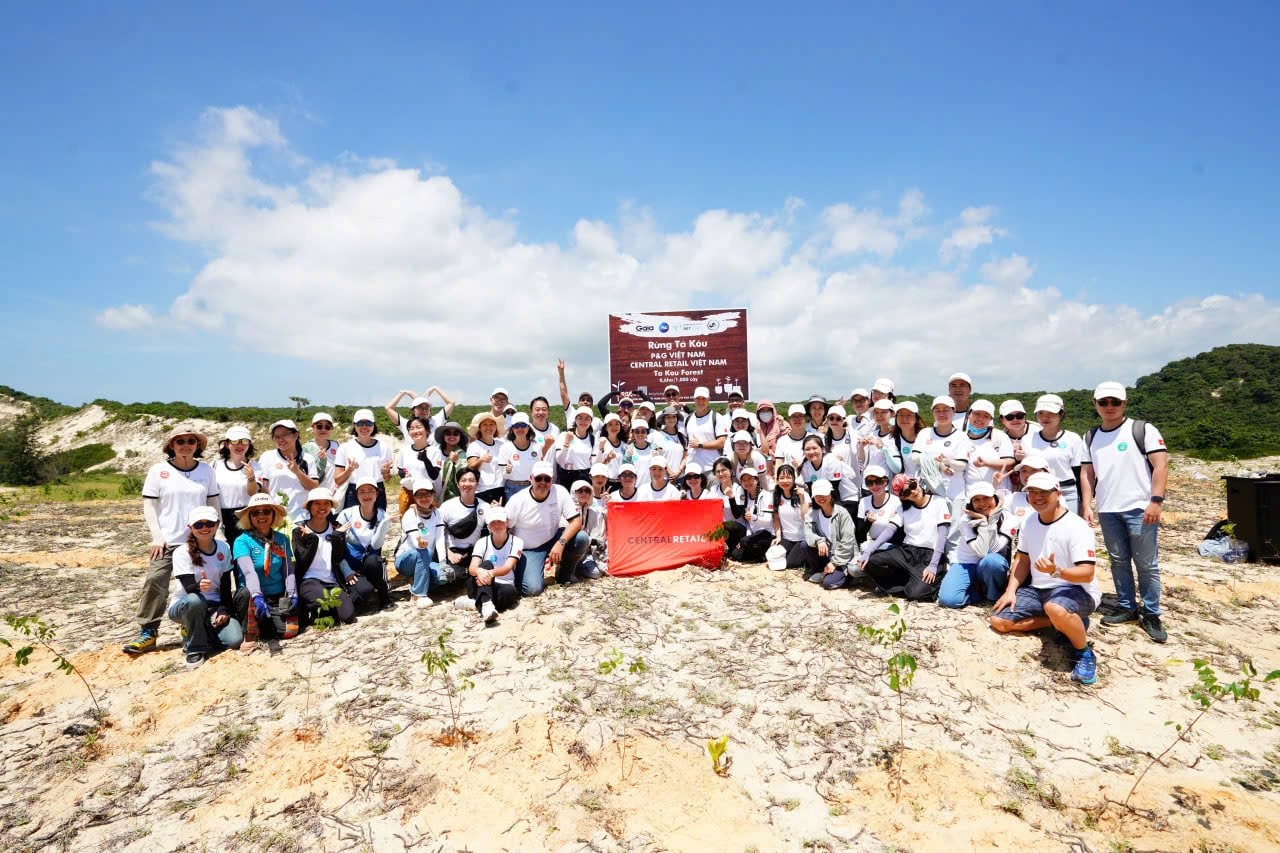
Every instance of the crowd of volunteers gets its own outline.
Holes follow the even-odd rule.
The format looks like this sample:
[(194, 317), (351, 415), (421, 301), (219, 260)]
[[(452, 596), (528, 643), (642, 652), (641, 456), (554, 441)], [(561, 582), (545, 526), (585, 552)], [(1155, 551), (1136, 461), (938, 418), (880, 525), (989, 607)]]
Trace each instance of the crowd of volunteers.
[[(728, 560), (796, 571), (825, 590), (854, 588), (957, 608), (993, 602), (990, 624), (998, 633), (1054, 628), (1071, 651), (1075, 681), (1096, 681), (1096, 659), (1086, 634), (1102, 596), (1095, 575), (1095, 525), (1101, 528), (1115, 585), (1116, 607), (1100, 619), (1106, 625), (1137, 622), (1155, 642), (1162, 642), (1157, 534), (1167, 477), (1167, 450), (1156, 426), (1126, 416), (1126, 389), (1115, 381), (1097, 385), (1093, 403), (1102, 423), (1083, 436), (1065, 429), (1062, 397), (1042, 394), (1029, 412), (1020, 400), (971, 399), (972, 380), (958, 372), (924, 414), (913, 401), (897, 402), (893, 381), (883, 378), (833, 404), (817, 395), (781, 411), (765, 398), (751, 406), (734, 394), (723, 411), (712, 407), (707, 387), (696, 388), (688, 399), (672, 384), (659, 401), (615, 391), (597, 402), (588, 392), (571, 401), (561, 361), (558, 390), (567, 428), (550, 423), (550, 400), (539, 395), (518, 411), (502, 387), (466, 426), (451, 419), (455, 402), (438, 388), (397, 394), (384, 408), (400, 437), (379, 436), (372, 409), (359, 409), (348, 426), (318, 411), (305, 434), (292, 419), (270, 425), (271, 448), (261, 452), (244, 426), (230, 427), (207, 462), (208, 437), (195, 428), (177, 427), (163, 441), (164, 458), (145, 477), (142, 508), (151, 535), (150, 562), (137, 615), (141, 633), (123, 648), (133, 656), (154, 650), (164, 614), (180, 625), (189, 666), (220, 650), (292, 637), (324, 608), (337, 623), (353, 623), (361, 612), (396, 607), (388, 582), (388, 564), (409, 581), (409, 599), (420, 608), (439, 603), (441, 590), (455, 589), (454, 602), (488, 624), (554, 579), (560, 585), (601, 577), (608, 572), (608, 514), (615, 502), (709, 500), (721, 503)], [(392, 477), (398, 477), (399, 494), (387, 495)]]

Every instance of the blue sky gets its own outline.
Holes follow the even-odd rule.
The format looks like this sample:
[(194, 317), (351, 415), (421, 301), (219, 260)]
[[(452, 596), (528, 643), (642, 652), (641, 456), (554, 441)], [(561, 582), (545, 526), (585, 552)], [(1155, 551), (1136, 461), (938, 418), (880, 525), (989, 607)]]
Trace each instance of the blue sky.
[[(862, 340), (858, 356), (774, 360), (776, 342), (815, 331), (839, 337), (839, 329), (792, 323), (762, 297), (802, 259), (825, 290), (829, 276), (855, 272), (872, 281), (923, 282), (950, 275), (953, 296), (979, 284), (983, 264), (1017, 256), (1035, 272), (1013, 284), (1058, 291), (1063, 301), (1022, 317), (1031, 325), (1069, 316), (1120, 317), (1143, 320), (1214, 293), (1245, 300), (1208, 323), (1189, 309), (1163, 327), (1162, 345), (1115, 352), (1073, 375), (1054, 366), (1074, 346), (1064, 335), (1043, 376), (993, 368), (984, 377), (992, 390), (1093, 384), (1100, 369), (1127, 381), (1167, 360), (1233, 339), (1233, 329), (1278, 310), (1276, 228), (1280, 189), (1280, 65), (1275, 52), (1280, 16), (1275, 4), (995, 4), (864, 9), (819, 5), (799, 11), (757, 4), (648, 4), (625, 12), (590, 4), (533, 7), (384, 5), (357, 10), (281, 4), (196, 10), (157, 3), (100, 8), (45, 4), (7, 10), (8, 47), (0, 57), (0, 103), (8, 119), (0, 141), (0, 279), (12, 297), (3, 309), (17, 347), (0, 382), (76, 404), (97, 397), (273, 404), (289, 393), (381, 401), (390, 391), (440, 382), (475, 400), (505, 375), (530, 392), (551, 390), (547, 365), (564, 349), (586, 382), (604, 383), (604, 312), (706, 304), (752, 308), (754, 386), (777, 395), (869, 383), (869, 369), (896, 371), (909, 390), (934, 391), (946, 363), (968, 368), (964, 349), (925, 360)], [(465, 257), (478, 279), (452, 279), (415, 260), (394, 299), (428, 315), (453, 314), (467, 281), (487, 281), (483, 259), (523, 257), (522, 245), (562, 249), (513, 273), (515, 282), (547, 274), (555, 300), (593, 289), (592, 267), (573, 250), (578, 222), (604, 222), (642, 271), (628, 289), (601, 297), (538, 348), (477, 349), (475, 362), (441, 360), (471, 345), (454, 330), (390, 339), (394, 357), (326, 356), (299, 344), (265, 345), (270, 329), (236, 333), (256, 316), (242, 304), (287, 274), (262, 265), (216, 310), (221, 326), (192, 326), (170, 307), (211, 262), (245, 268), (243, 248), (205, 217), (176, 238), (168, 185), (151, 168), (193, 147), (209, 162), (230, 150), (200, 137), (208, 111), (240, 107), (273, 124), (283, 141), (244, 149), (258, 180), (304, 193), (319, 168), (368, 176), (393, 166), (443, 176), (491, 229), (509, 228)], [(670, 252), (629, 250), (624, 222), (638, 216), (663, 238), (694, 234), (700, 215), (718, 210), (745, 215), (790, 247), (746, 272), (740, 287), (719, 273), (669, 289), (649, 279), (676, 262)], [(807, 253), (835, 204), (891, 215), (914, 189), (930, 211), (917, 222), (896, 225), (901, 243), (893, 252)], [(939, 259), (938, 246), (966, 208), (986, 208), (998, 235), (958, 257)], [(360, 314), (367, 282), (354, 275), (333, 286), (354, 296), (344, 315), (372, 327), (385, 313)], [(101, 312), (120, 305), (147, 306), (147, 320), (104, 327)], [(873, 311), (850, 301), (848, 324), (868, 331)], [(226, 194), (193, 171), (181, 190)], [(221, 377), (271, 366), (241, 388)], [(291, 256), (298, 244), (284, 237), (269, 253)], [(1259, 340), (1266, 325), (1240, 327), (1241, 340)], [(704, 251), (734, 252), (733, 243), (715, 238)], [(218, 364), (216, 373), (193, 377), (192, 364)], [(260, 201), (219, 212), (240, 219)]]

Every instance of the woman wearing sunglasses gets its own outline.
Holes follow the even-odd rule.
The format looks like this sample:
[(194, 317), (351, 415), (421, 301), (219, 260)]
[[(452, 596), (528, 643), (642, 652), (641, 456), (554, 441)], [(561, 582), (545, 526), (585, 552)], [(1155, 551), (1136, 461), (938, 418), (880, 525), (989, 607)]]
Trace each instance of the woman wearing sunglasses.
[(823, 435), (825, 451), (835, 456), (843, 462), (851, 467), (859, 464), (856, 454), (856, 436), (854, 432), (847, 428), (849, 423), (846, 411), (842, 405), (834, 405), (826, 412), (826, 427)]
[[(340, 446), (335, 463), (335, 485), (341, 489), (354, 477), (372, 480), (376, 485), (376, 504), (379, 509), (385, 510), (387, 506), (385, 479), (389, 476), (393, 456), (390, 444), (377, 436), (377, 429), (372, 409), (359, 409), (353, 417), (353, 436)], [(353, 489), (346, 488), (343, 503), (345, 508), (354, 507), (358, 501)]]
[(150, 466), (143, 485), (143, 513), (151, 538), (148, 566), (137, 617), (141, 633), (122, 648), (133, 656), (155, 651), (159, 626), (165, 615), (175, 550), (185, 545), (190, 535), (188, 519), (192, 510), (206, 505), (220, 511), (219, 494), (216, 475), (211, 466), (198, 459), (208, 445), (207, 437), (193, 427), (180, 426), (169, 432), (161, 446), (167, 460)]
[[(537, 596), (544, 590), (546, 567), (553, 567), (556, 582), (561, 585), (572, 583), (579, 564), (589, 545), (589, 537), (582, 530), (582, 520), (577, 504), (567, 489), (553, 482), (553, 469), (549, 462), (542, 461), (533, 465), (530, 488), (517, 493), (505, 508), (509, 532), (524, 544), (523, 552), (515, 569), (514, 581), (522, 596)], [(475, 553), (471, 565), (475, 566)]]
[(311, 420), (312, 440), (303, 444), (303, 451), (315, 457), (317, 461), (317, 472), (314, 478), (322, 488), (334, 489), (335, 464), (340, 444), (332, 438), (334, 423), (332, 416), (326, 412), (317, 412)]
[(428, 458), (439, 470), (439, 474), (433, 477), (438, 498), (441, 503), (458, 496), (457, 474), (466, 466), (466, 450), (469, 440), (466, 433), (458, 422), (450, 421), (435, 430), (435, 441), (428, 450)]
[(1083, 438), (1078, 434), (1064, 428), (1065, 406), (1061, 396), (1046, 393), (1037, 399), (1034, 412), (1039, 428), (1031, 437), (1028, 452), (1037, 454), (1047, 462), (1053, 475), (1059, 480), (1061, 501), (1072, 512), (1079, 515), (1079, 491), (1078, 486), (1084, 454)]
[(243, 641), (242, 625), (232, 617), (231, 554), (227, 543), (214, 538), (219, 526), (219, 513), (210, 506), (197, 506), (188, 515), (189, 534), (186, 544), (174, 552), (173, 577), (178, 586), (168, 608), (168, 617), (182, 626), (187, 668), (200, 666), (208, 656), (224, 648), (238, 649)]
[[(863, 551), (868, 554), (873, 550), (882, 550), (894, 547), (893, 536), (901, 530), (902, 521), (901, 516), (903, 507), (900, 499), (889, 490), (889, 471), (878, 465), (869, 465), (865, 470), (863, 484), (867, 494), (861, 499), (854, 519), (859, 541), (864, 544)], [(884, 543), (873, 549), (872, 545), (884, 533), (889, 534)]]
[(952, 521), (948, 502), (944, 497), (927, 494), (916, 480), (899, 473), (891, 482), (891, 489), (902, 501), (901, 527), (904, 540), (899, 547), (886, 550), (880, 549), (894, 535), (889, 531), (882, 531), (863, 554), (860, 562), (862, 570), (874, 580), (878, 588), (892, 595), (910, 600), (923, 601), (935, 598), (946, 570), (946, 545)]
[(285, 508), (291, 520), (296, 523), (306, 519), (305, 500), (309, 490), (319, 485), (319, 463), (315, 456), (305, 451), (299, 440), (299, 432), (293, 420), (283, 419), (272, 424), (269, 431), (275, 448), (263, 454), (258, 464), (260, 483), (267, 494), (272, 495), (283, 493), (286, 499)]
[(288, 639), (297, 634), (297, 585), (294, 570), (292, 545), (288, 536), (281, 531), (286, 515), (283, 507), (266, 492), (255, 495), (238, 515), (237, 528), (241, 531), (231, 547), (238, 589), (234, 597), (236, 618), (245, 628), (245, 638), (249, 645), (244, 651), (251, 652), (259, 636), (269, 639)]
[(228, 542), (234, 541), (236, 533), (236, 514), (247, 505), (250, 498), (259, 491), (257, 469), (251, 461), (255, 453), (249, 430), (242, 426), (233, 426), (227, 430), (220, 444), (218, 454), (220, 458), (214, 465), (220, 499), (222, 505), (221, 516), (224, 534)]

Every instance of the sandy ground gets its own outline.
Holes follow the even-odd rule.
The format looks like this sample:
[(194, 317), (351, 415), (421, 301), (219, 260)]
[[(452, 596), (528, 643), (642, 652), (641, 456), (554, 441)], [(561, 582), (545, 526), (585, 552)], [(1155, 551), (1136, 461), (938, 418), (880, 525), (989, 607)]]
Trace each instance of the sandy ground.
[[(1049, 636), (999, 637), (988, 629), (984, 607), (955, 612), (928, 605), (908, 606), (906, 647), (920, 662), (916, 681), (899, 702), (882, 677), (887, 652), (857, 639), (858, 624), (887, 624), (887, 600), (861, 591), (826, 593), (790, 574), (744, 565), (713, 573), (692, 568), (550, 590), (485, 629), (466, 611), (404, 607), (250, 654), (224, 653), (194, 672), (184, 670), (176, 630), (166, 624), (160, 651), (135, 660), (123, 655), (144, 562), (145, 532), (135, 503), (32, 505), (23, 517), (0, 527), (0, 579), (9, 613), (40, 613), (58, 626), (56, 644), (88, 679), (108, 715), (97, 727), (84, 686), (38, 649), (25, 669), (0, 661), (0, 848), (19, 850), (849, 850), (1069, 849), (1074, 850), (1273, 850), (1280, 846), (1280, 682), (1263, 689), (1259, 702), (1219, 704), (1148, 775), (1127, 805), (1122, 804), (1138, 773), (1174, 739), (1171, 722), (1193, 719), (1191, 659), (1207, 658), (1227, 681), (1247, 656), (1264, 672), (1280, 667), (1280, 573), (1275, 566), (1217, 564), (1194, 555), (1194, 545), (1224, 510), (1219, 466), (1175, 460), (1162, 546), (1170, 643), (1158, 647), (1132, 626), (1093, 632), (1101, 679), (1092, 689), (1070, 683), (1068, 657)], [(453, 674), (473, 687), (452, 692), (419, 661), (445, 628), (458, 659)], [(731, 768), (724, 778), (713, 773), (704, 742), (728, 734)], [(616, 647), (626, 663), (610, 675), (599, 672), (599, 662)], [(467, 737), (450, 738), (452, 701)]]

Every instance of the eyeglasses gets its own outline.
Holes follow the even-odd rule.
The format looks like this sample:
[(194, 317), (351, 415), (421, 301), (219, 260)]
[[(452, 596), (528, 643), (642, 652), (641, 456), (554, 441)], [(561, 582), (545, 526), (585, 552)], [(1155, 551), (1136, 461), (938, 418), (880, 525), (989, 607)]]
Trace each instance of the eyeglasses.
[(1005, 420), (1012, 421), (1021, 421), (1026, 420), (1026, 413), (1012, 413), (1007, 415), (1002, 416)]
[(860, 395), (851, 398), (851, 402), (864, 402), (868, 401), (868, 398)]
[(214, 521), (202, 520), (196, 522), (191, 525), (192, 529), (197, 530), (207, 530), (215, 528), (218, 526), (218, 522)]
[(873, 486), (879, 485), (883, 485), (887, 483), (887, 479), (881, 478), (866, 478), (864, 482), (868, 487)]
[(331, 431), (333, 428), (333, 423), (328, 423), (323, 422), (319, 423), (313, 424), (313, 429), (320, 431)]
[(197, 438), (193, 437), (178, 437), (173, 440), (173, 444), (181, 446), (188, 445), (198, 445), (199, 442)]
[(1111, 397), (1095, 400), (1096, 404), (1103, 407), (1118, 407), (1124, 405), (1125, 401)]
[(374, 426), (374, 421), (363, 420), (362, 421), (358, 421), (354, 424), (358, 427), (370, 427)]
[(532, 482), (537, 483), (547, 483), (551, 482), (551, 477), (543, 475), (532, 477)]
[(250, 518), (262, 517), (265, 516), (274, 516), (274, 511), (270, 509), (254, 509), (249, 512)]
[(827, 419), (829, 422), (838, 423), (842, 423), (846, 420), (844, 417), (836, 416), (828, 416)]
[(238, 447), (241, 446), (246, 446), (251, 442), (246, 439), (238, 439), (229, 441), (229, 445)]
[(664, 392), (664, 396), (669, 397), (678, 397), (679, 392), (675, 390), (668, 390)]

